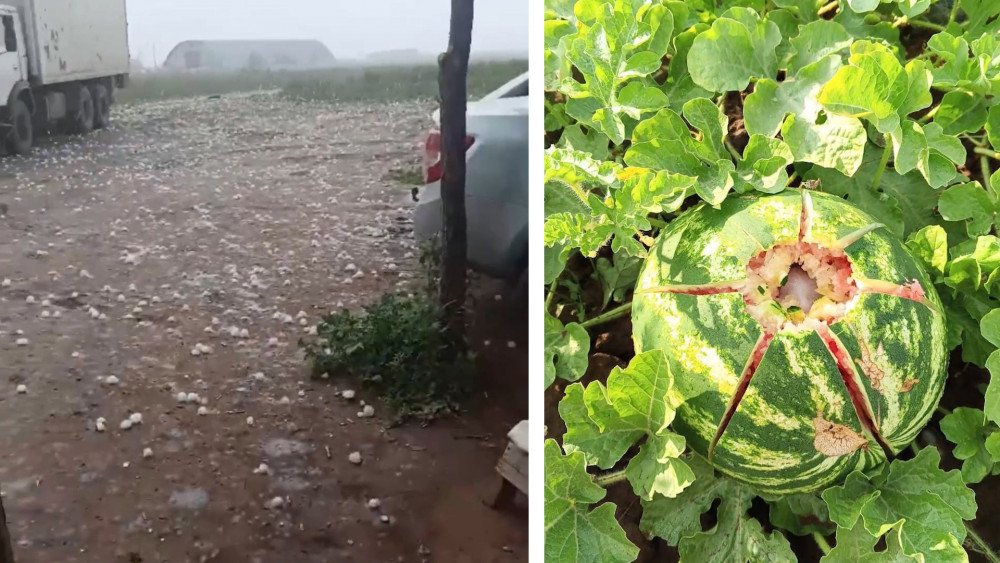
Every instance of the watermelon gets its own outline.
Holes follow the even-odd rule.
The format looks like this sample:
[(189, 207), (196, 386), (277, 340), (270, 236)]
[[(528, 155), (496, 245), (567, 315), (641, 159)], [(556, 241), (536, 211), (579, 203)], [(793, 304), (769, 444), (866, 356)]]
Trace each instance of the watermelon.
[(943, 393), (947, 360), (945, 321), (938, 296), (926, 274), (899, 239), (865, 213), (839, 197), (804, 189), (763, 197), (748, 195), (728, 198), (718, 209), (704, 204), (683, 213), (660, 233), (647, 257), (638, 282), (632, 312), (636, 353), (657, 349), (665, 351), (683, 402), (672, 426), (719, 471), (771, 494), (815, 491), (842, 481), (848, 473), (873, 467), (904, 448), (928, 422)]

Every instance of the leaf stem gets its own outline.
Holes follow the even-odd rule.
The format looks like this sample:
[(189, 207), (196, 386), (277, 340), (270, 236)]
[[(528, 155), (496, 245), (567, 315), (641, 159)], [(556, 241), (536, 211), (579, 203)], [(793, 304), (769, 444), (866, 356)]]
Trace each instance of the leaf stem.
[(980, 161), (981, 173), (983, 177), (983, 186), (989, 186), (991, 177), (989, 162), (986, 156), (981, 156)]
[(885, 144), (879, 163), (874, 175), (872, 183), (872, 189), (874, 190), (878, 188), (880, 184), (882, 176), (887, 166), (892, 150), (892, 141), (889, 135), (885, 134), (884, 138)]
[(553, 281), (549, 288), (546, 298), (545, 303), (545, 310), (549, 311), (554, 300), (556, 290), (558, 286), (558, 278)]
[(973, 149), (975, 153), (984, 156), (992, 158), (1000, 161), (1000, 153), (986, 148), (981, 147), (977, 147)]
[(916, 19), (911, 20), (904, 16), (899, 18), (898, 18), (893, 22), (892, 27), (897, 28), (909, 25), (913, 27), (932, 30), (940, 32), (945, 30), (944, 26), (930, 22)]
[(822, 535), (818, 532), (813, 532), (812, 536), (817, 545), (823, 553), (825, 555), (830, 555), (831, 547), (827, 539)]
[(935, 106), (923, 116), (919, 119), (919, 123), (923, 124), (926, 123), (932, 119), (940, 109), (941, 105), (940, 104)]
[(961, 3), (958, 1), (954, 1), (951, 8), (948, 21), (948, 26), (954, 23), (957, 17), (958, 10)]
[(793, 172), (789, 177), (788, 181), (787, 181), (786, 185), (790, 186), (793, 183), (798, 179), (798, 174), (797, 172)]
[(952, 411), (950, 410), (945, 407), (939, 405), (936, 409), (937, 412), (943, 416), (948, 416), (952, 414)]
[(839, 5), (839, 0), (833, 0), (823, 6), (818, 10), (817, 15), (821, 17), (837, 9)]
[(630, 302), (608, 311), (596, 317), (592, 318), (580, 323), (580, 326), (586, 329), (591, 327), (611, 321), (626, 315), (631, 311), (632, 303)]
[(647, 219), (654, 228), (662, 229), (666, 227), (668, 223), (660, 219), (653, 217), (648, 217)]
[(967, 140), (973, 144), (977, 147), (986, 147), (986, 142), (971, 135), (963, 134), (960, 138)]
[(625, 468), (620, 470), (608, 472), (594, 476), (594, 482), (598, 485), (605, 487), (626, 480), (626, 472)]
[(968, 538), (972, 540), (972, 544), (974, 545), (978, 552), (985, 556), (990, 563), (1000, 563), (1000, 556), (998, 556), (984, 539), (967, 524), (966, 527), (968, 534)]
[(727, 136), (724, 141), (725, 146), (731, 155), (734, 159), (734, 160), (738, 162), (744, 158), (740, 154)]

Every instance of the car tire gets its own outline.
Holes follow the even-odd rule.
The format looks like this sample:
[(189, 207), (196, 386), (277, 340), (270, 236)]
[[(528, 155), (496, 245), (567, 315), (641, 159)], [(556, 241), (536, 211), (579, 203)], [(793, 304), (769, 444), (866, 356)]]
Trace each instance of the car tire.
[(95, 111), (94, 100), (88, 87), (81, 85), (77, 94), (78, 98), (78, 109), (70, 124), (71, 131), (77, 134), (85, 135), (93, 131), (95, 123)]
[(93, 125), (94, 129), (105, 129), (110, 123), (110, 111), (111, 101), (110, 94), (107, 88), (104, 84), (96, 84), (91, 87), (90, 91), (93, 102), (94, 112), (94, 120)]
[(22, 155), (28, 154), (31, 150), (33, 143), (33, 132), (32, 117), (26, 103), (20, 99), (16, 99), (10, 106), (9, 117), (10, 115), (10, 128), (5, 143), (5, 147), (10, 154)]

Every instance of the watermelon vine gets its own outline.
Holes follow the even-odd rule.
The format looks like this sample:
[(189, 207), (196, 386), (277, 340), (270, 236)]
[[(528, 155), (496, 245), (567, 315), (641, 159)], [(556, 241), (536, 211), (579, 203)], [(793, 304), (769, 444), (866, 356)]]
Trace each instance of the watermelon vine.
[(621, 561), (676, 559), (685, 562), (800, 561), (969, 561), (970, 555), (1000, 563), (1000, 516), (980, 509), (1000, 498), (1000, 128), (1000, 2), (988, 0), (545, 0), (545, 384), (546, 388), (545, 515), (546, 561)]

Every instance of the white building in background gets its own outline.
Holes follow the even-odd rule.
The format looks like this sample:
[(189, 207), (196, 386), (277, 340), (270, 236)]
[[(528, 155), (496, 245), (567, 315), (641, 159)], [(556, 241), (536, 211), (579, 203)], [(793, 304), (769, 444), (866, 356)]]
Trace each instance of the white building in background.
[(163, 63), (163, 69), (171, 71), (228, 71), (251, 70), (307, 70), (329, 68), (336, 64), (336, 59), (328, 48), (319, 40), (207, 40), (205, 41), (185, 41), (180, 43), (172, 50)]

